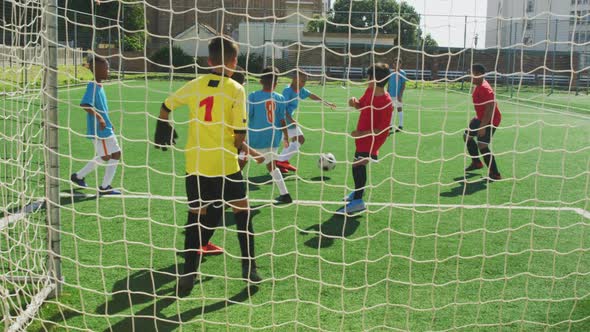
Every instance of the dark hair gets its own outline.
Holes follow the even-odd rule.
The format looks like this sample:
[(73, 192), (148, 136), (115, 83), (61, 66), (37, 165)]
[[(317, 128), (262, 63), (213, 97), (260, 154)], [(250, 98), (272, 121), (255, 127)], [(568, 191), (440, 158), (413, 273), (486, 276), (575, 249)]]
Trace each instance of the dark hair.
[(484, 65), (480, 64), (473, 64), (471, 68), (473, 73), (478, 75), (482, 75), (486, 73), (487, 71)]
[(398, 63), (400, 66), (403, 62), (402, 61), (402, 58), (400, 57), (396, 57), (393, 62), (394, 64)]
[(234, 70), (234, 72), (231, 78), (240, 84), (243, 85), (245, 80), (245, 72), (243, 68), (239, 66), (237, 66)]
[(307, 78), (308, 76), (308, 74), (304, 71), (300, 69), (296, 69), (296, 70), (292, 72), (292, 78)]
[(383, 63), (375, 63), (374, 65), (368, 68), (368, 73), (370, 81), (371, 80), (375, 80), (378, 87), (383, 87), (387, 84), (390, 73), (389, 67), (387, 64)]
[(239, 49), (236, 43), (227, 37), (223, 36), (219, 36), (211, 40), (208, 45), (209, 58), (213, 65), (222, 65), (227, 63), (237, 57)]
[(274, 67), (270, 66), (266, 67), (262, 70), (261, 80), (261, 84), (264, 86), (262, 87), (269, 89), (274, 88), (277, 83), (278, 79), (278, 74), (279, 74), (278, 70)]
[(109, 65), (108, 60), (107, 60), (103, 57), (102, 57), (98, 55), (90, 54), (87, 56), (87, 60), (88, 68), (92, 71), (94, 71), (95, 63), (102, 63), (107, 65), (108, 66)]

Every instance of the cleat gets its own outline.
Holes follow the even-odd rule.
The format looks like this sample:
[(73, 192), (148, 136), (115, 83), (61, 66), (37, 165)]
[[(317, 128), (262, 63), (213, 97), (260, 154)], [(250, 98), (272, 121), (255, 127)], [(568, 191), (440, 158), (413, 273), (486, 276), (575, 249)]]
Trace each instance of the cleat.
[(400, 126), (396, 128), (395, 131), (396, 132), (402, 132), (403, 131), (403, 127), (401, 126)]
[(281, 167), (277, 167), (280, 171), (282, 174), (288, 174), (289, 172), (289, 170), (285, 168)]
[(336, 213), (342, 214), (349, 215), (355, 214), (363, 211), (367, 209), (366, 208), (364, 201), (361, 199), (355, 199), (351, 201), (345, 206), (336, 211)]
[(354, 191), (352, 192), (348, 195), (343, 198), (343, 201), (350, 202), (353, 200), (354, 200)]
[(104, 189), (101, 185), (99, 188), (99, 195), (103, 196), (104, 195), (121, 195), (121, 192), (118, 190), (113, 189), (110, 185), (105, 188)]
[(72, 182), (81, 187), (88, 187), (86, 183), (84, 178), (80, 179), (78, 178), (76, 173), (73, 173), (70, 178)]
[(489, 174), (488, 176), (488, 180), (492, 182), (497, 181), (503, 180), (502, 179), (501, 174), (499, 173), (495, 174)]
[(256, 267), (252, 267), (251, 270), (249, 267), (245, 266), (246, 267), (242, 267), (242, 278), (246, 281), (248, 281), (252, 283), (258, 283), (262, 281), (262, 279), (258, 273)]
[(297, 170), (297, 168), (289, 163), (289, 161), (277, 161), (276, 163), (277, 167), (287, 169), (285, 170), (296, 172)]
[(469, 172), (471, 171), (480, 169), (484, 167), (483, 163), (480, 161), (476, 161), (478, 162), (472, 162), (465, 170), (465, 172)]
[(216, 245), (210, 242), (207, 243), (207, 244), (203, 246), (198, 250), (197, 249), (197, 254), (210, 255), (218, 255), (223, 253), (223, 248)]
[(194, 286), (195, 280), (195, 274), (194, 273), (187, 275), (183, 275), (179, 277), (176, 288), (179, 295), (183, 296), (184, 295), (188, 295), (192, 290)]
[(280, 196), (275, 199), (277, 205), (278, 204), (288, 204), (293, 202), (292, 198), (288, 192), (287, 194), (283, 195)]

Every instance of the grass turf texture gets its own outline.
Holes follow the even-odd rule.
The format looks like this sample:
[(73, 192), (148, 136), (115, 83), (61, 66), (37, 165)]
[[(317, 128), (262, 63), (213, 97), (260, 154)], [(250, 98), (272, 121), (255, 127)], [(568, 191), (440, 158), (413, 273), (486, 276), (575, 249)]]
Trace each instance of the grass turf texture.
[[(180, 139), (175, 151), (162, 152), (147, 143), (152, 138), (159, 107), (166, 95), (184, 82), (140, 81), (106, 85), (111, 114), (123, 153), (123, 164), (119, 167), (114, 185), (142, 198), (63, 198), (61, 211), (64, 288), (61, 297), (46, 302), (31, 328), (35, 330), (81, 329), (127, 331), (218, 329), (240, 330), (245, 327), (288, 330), (303, 329), (346, 330), (389, 329), (412, 330), (497, 330), (501, 324), (504, 330), (590, 330), (590, 308), (589, 219), (571, 210), (550, 210), (554, 207), (574, 207), (588, 210), (590, 120), (583, 115), (502, 99), (503, 124), (496, 134), (493, 147), (504, 181), (489, 184), (480, 180), (482, 171), (464, 181), (462, 169), (466, 166), (462, 133), (473, 113), (469, 94), (436, 88), (408, 89), (405, 98), (405, 133), (392, 135), (381, 150), (379, 163), (369, 166), (369, 188), (365, 195), (366, 202), (398, 204), (369, 206), (370, 212), (351, 219), (333, 215), (339, 201), (354, 186), (349, 164), (354, 154), (354, 141), (346, 135), (355, 127), (358, 113), (345, 108), (347, 97), (361, 95), (365, 86), (310, 86), (312, 91), (338, 104), (336, 113), (310, 102), (303, 102), (296, 116), (305, 129), (306, 143), (293, 162), (300, 170), (286, 181), (293, 198), (307, 203), (276, 207), (264, 203), (279, 194), (263, 166), (250, 163), (245, 172), (257, 214), (254, 219), (259, 270), (267, 280), (257, 287), (247, 288), (240, 278), (239, 251), (232, 214), (226, 214), (226, 228), (218, 229), (212, 241), (226, 248), (227, 254), (208, 258), (201, 268), (203, 278), (187, 299), (175, 297), (173, 276), (176, 264), (183, 261), (176, 252), (183, 247), (182, 227), (186, 221), (183, 148), (186, 138), (187, 109), (173, 112)], [(77, 106), (84, 89), (60, 91), (61, 159), (62, 191), (70, 193), (69, 175), (94, 156), (91, 143), (81, 136), (85, 131), (85, 113)], [(317, 168), (318, 153), (332, 152), (340, 162), (334, 171), (323, 173)], [(101, 181), (104, 169), (86, 178), (91, 186)], [(505, 204), (523, 205), (531, 209), (503, 209), (492, 207)], [(488, 204), (491, 208), (467, 209), (450, 206)], [(442, 204), (413, 208), (404, 204)], [(251, 82), (246, 89), (256, 91), (260, 85)]]

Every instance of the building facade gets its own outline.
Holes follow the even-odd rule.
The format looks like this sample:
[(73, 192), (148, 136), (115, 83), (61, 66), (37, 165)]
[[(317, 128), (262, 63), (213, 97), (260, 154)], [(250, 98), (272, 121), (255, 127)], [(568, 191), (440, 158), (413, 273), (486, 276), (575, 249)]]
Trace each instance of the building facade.
[(323, 13), (326, 9), (327, 0), (251, 0), (247, 1), (239, 0), (146, 0), (150, 4), (146, 7), (147, 29), (150, 36), (148, 47), (148, 54), (160, 48), (171, 44), (174, 38), (197, 24), (203, 24), (211, 27), (215, 30), (234, 37), (241, 23), (246, 22), (258, 23), (284, 20), (288, 17), (294, 17), (292, 12), (287, 8), (293, 6), (307, 9), (311, 8), (314, 13)]

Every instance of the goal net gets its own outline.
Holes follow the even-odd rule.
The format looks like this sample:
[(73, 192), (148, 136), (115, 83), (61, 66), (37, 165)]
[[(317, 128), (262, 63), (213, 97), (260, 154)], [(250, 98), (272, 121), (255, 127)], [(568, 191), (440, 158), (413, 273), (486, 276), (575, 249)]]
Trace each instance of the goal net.
[[(505, 0), (472, 1), (314, 0), (308, 1), (0, 0), (0, 318), (0, 326), (7, 331), (319, 330), (469, 331), (474, 330), (590, 331), (590, 157), (590, 52), (590, 8), (585, 1)], [(238, 63), (246, 71), (245, 96), (263, 89), (259, 80), (264, 67), (273, 66), (281, 73), (275, 91), (282, 94), (288, 86), (299, 94), (293, 117), (301, 133), (291, 137), (289, 167), (280, 175), (293, 202), (277, 205), (276, 198), (282, 194), (277, 174), (251, 159), (242, 170), (253, 226), (259, 283), (246, 282), (241, 268), (240, 218), (235, 216), (228, 201), (218, 201), (209, 207), (225, 207), (210, 243), (198, 250), (185, 250), (185, 239), (195, 229), (187, 227), (188, 191), (202, 193), (210, 187), (186, 188), (186, 154), (191, 146), (189, 128), (203, 119), (191, 116), (190, 105), (173, 110), (168, 117), (180, 137), (167, 151), (155, 148), (154, 135), (163, 102), (186, 83), (211, 71), (207, 49), (209, 41), (222, 34), (238, 43)], [(361, 98), (369, 85), (370, 65), (381, 62), (397, 68), (384, 88), (396, 100), (391, 123), (375, 122), (388, 136), (364, 134), (385, 139), (376, 157), (359, 167), (356, 142), (362, 113), (348, 103), (352, 97)], [(89, 133), (87, 124), (97, 120), (87, 93), (105, 92), (109, 121), (117, 144)], [(472, 144), (463, 139), (481, 99), (495, 101), (502, 117), (488, 133), (471, 127)], [(192, 290), (180, 293), (176, 285), (191, 254), (202, 260)], [(471, 82), (472, 65), (481, 64), (494, 97)], [(110, 74), (103, 80), (95, 74), (106, 58)], [(306, 86), (292, 80), (295, 72), (307, 73)], [(490, 175), (487, 164), (492, 153), (499, 169)], [(370, 101), (382, 98), (379, 87), (368, 93)]]

